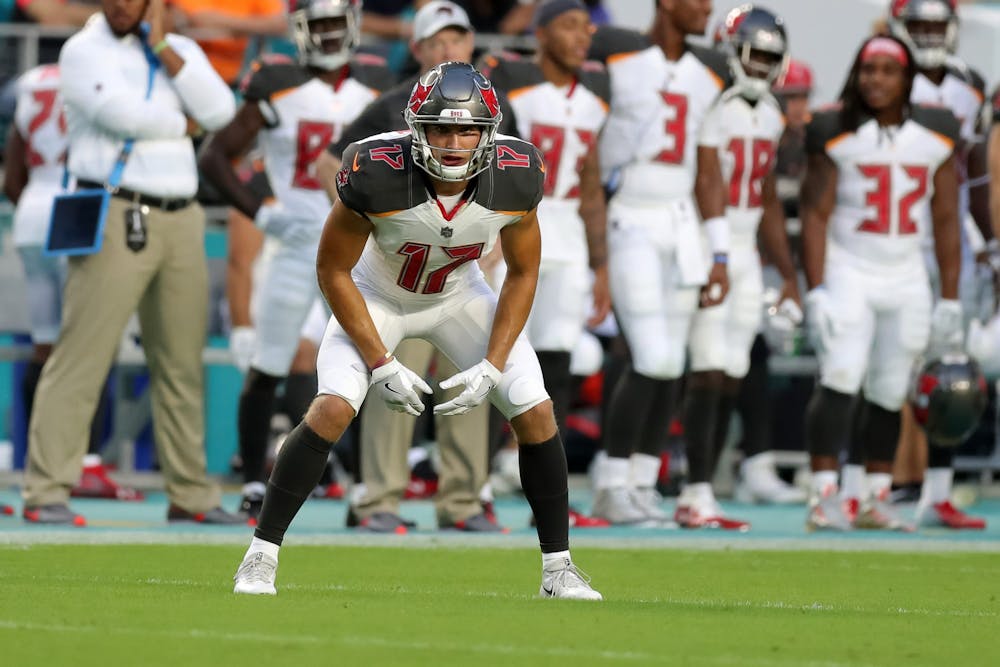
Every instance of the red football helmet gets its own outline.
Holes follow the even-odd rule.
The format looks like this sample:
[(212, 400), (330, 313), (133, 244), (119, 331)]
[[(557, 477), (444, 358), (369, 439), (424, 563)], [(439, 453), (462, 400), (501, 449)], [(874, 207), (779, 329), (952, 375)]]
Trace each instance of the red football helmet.
[(919, 67), (930, 69), (943, 66), (949, 56), (956, 52), (958, 33), (958, 19), (955, 0), (893, 0), (888, 21), (889, 28), (893, 35), (905, 43), (912, 52)]
[(779, 78), (774, 87), (774, 92), (783, 95), (806, 94), (810, 94), (813, 88), (813, 73), (810, 67), (803, 61), (792, 59), (789, 63), (784, 75)]

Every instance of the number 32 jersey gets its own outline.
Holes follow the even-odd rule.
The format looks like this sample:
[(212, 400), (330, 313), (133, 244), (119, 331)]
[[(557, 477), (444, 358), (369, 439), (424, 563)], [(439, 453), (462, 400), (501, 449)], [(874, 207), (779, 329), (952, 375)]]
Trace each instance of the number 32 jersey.
[(321, 226), (329, 213), (330, 204), (316, 173), (315, 161), (331, 142), (338, 138), (343, 128), (357, 117), (360, 113), (390, 82), (390, 74), (384, 67), (361, 60), (362, 56), (356, 56), (344, 69), (339, 80), (332, 86), (315, 76), (312, 70), (281, 57), (256, 63), (241, 87), (247, 103), (258, 103), (267, 126), (259, 136), (266, 172), (274, 195), (283, 206), (297, 216)]
[(836, 204), (828, 225), (829, 239), (867, 269), (922, 262), (921, 237), (931, 231), (930, 202), (934, 193), (933, 181), (936, 171), (952, 154), (959, 137), (959, 123), (947, 109), (914, 105), (901, 126), (882, 128), (871, 118), (863, 119), (857, 130), (851, 131), (841, 125), (839, 108), (817, 112), (807, 128), (806, 149), (810, 154), (826, 153), (838, 167)]
[(429, 179), (425, 172), (412, 163), (410, 132), (393, 132), (374, 136), (350, 145), (343, 154), (344, 165), (336, 178), (340, 202), (372, 222), (374, 242), (367, 245), (353, 273), (356, 280), (368, 284), (391, 298), (410, 302), (436, 299), (457, 293), (475, 277), (481, 275), (475, 260), (489, 253), (503, 227), (517, 222), (537, 206), (542, 197), (545, 167), (540, 155), (533, 145), (515, 138), (498, 134), (495, 154), (489, 167), (477, 177), (453, 209), (447, 210), (431, 192)]
[(724, 56), (716, 51), (689, 45), (677, 62), (668, 61), (661, 48), (635, 32), (614, 28), (603, 28), (595, 35), (590, 56), (606, 63), (611, 81), (611, 111), (600, 143), (602, 170), (606, 181), (619, 170), (618, 197), (637, 204), (654, 204), (691, 195), (695, 181), (697, 142), (703, 121), (721, 92), (730, 86), (731, 75)]
[(580, 204), (580, 171), (588, 155), (596, 145), (607, 115), (610, 94), (608, 77), (601, 63), (587, 63), (572, 83), (559, 87), (546, 80), (540, 68), (536, 63), (507, 56), (487, 56), (483, 72), (499, 90), (505, 92), (516, 114), (520, 136), (529, 139), (540, 151), (545, 161), (544, 197), (539, 209), (544, 258), (570, 261), (587, 257), (586, 235), (578, 211)]

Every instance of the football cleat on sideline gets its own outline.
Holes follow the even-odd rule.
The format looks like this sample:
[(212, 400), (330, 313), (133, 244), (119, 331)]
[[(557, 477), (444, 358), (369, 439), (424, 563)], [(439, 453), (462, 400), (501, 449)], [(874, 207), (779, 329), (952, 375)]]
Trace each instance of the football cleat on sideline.
[(25, 523), (51, 525), (70, 525), (80, 527), (86, 526), (86, 521), (84, 517), (75, 513), (65, 504), (56, 503), (48, 505), (25, 507), (22, 514)]
[(631, 489), (631, 493), (633, 504), (637, 506), (645, 515), (647, 521), (656, 523), (661, 526), (665, 526), (672, 523), (672, 516), (662, 507), (663, 499), (662, 495), (653, 487), (642, 487)]
[(987, 521), (983, 518), (970, 515), (955, 507), (949, 500), (941, 502), (932, 504), (918, 504), (916, 511), (916, 521), (922, 527), (944, 527), (959, 530), (985, 530)]
[(742, 532), (747, 532), (751, 529), (749, 522), (726, 517), (717, 503), (713, 503), (709, 506), (700, 508), (697, 504), (685, 505), (678, 505), (675, 511), (674, 519), (681, 528), (693, 529), (698, 528), (706, 528)]
[(881, 498), (873, 498), (866, 501), (861, 505), (860, 510), (853, 521), (854, 527), (860, 529), (889, 530), (905, 532), (913, 532), (916, 528), (902, 519), (889, 501), (888, 492)]
[(15, 511), (14, 507), (10, 506), (11, 505), (0, 504), (0, 515), (9, 516), (14, 515)]
[(636, 503), (631, 490), (625, 487), (612, 487), (597, 490), (595, 494), (591, 514), (594, 517), (606, 520), (613, 525), (637, 525), (646, 524), (649, 520), (646, 512), (640, 507)]
[(542, 581), (539, 593), (540, 597), (551, 598), (599, 601), (603, 599), (602, 595), (591, 587), (590, 582), (591, 578), (579, 569), (568, 559), (543, 567)]
[(106, 467), (100, 463), (89, 465), (84, 465), (80, 479), (70, 492), (71, 497), (105, 499), (124, 501), (141, 501), (145, 499), (141, 491), (129, 487), (121, 486), (109, 477)]
[(245, 557), (234, 576), (234, 593), (240, 594), (263, 595), (276, 595), (275, 581), (276, 577), (277, 561), (276, 559), (261, 552), (254, 552)]
[(848, 514), (847, 501), (841, 499), (837, 491), (833, 490), (820, 497), (813, 499), (810, 504), (807, 516), (806, 525), (807, 531), (823, 530), (842, 531), (848, 531), (853, 529), (853, 520)]

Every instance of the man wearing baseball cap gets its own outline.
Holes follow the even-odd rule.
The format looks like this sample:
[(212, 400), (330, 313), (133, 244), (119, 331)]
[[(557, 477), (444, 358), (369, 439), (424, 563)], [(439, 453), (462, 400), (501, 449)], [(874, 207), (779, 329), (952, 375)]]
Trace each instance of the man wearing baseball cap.
[[(332, 201), (337, 197), (335, 183), (343, 152), (351, 143), (377, 134), (407, 129), (402, 113), (420, 76), (438, 64), (451, 61), (471, 63), (474, 47), (474, 34), (466, 11), (449, 0), (434, 0), (421, 8), (414, 17), (411, 50), (420, 67), (420, 73), (392, 88), (370, 104), (316, 162), (319, 178)], [(364, 495), (353, 500), (348, 522), (372, 532), (404, 533), (408, 526), (397, 513), (409, 476), (406, 453), (411, 441), (415, 420), (406, 414), (390, 411), (382, 401), (367, 401), (361, 411), (361, 466)], [(441, 455), (439, 494), (435, 497), (439, 527), (480, 532), (502, 531), (483, 511), (479, 501), (479, 489), (487, 482), (489, 406), (483, 404), (465, 415), (436, 419), (437, 448)], [(407, 367), (422, 374), (431, 363), (433, 346), (421, 340), (406, 340), (393, 353)], [(502, 134), (518, 136), (514, 113), (506, 98), (499, 94), (503, 117), (498, 131)], [(445, 378), (459, 371), (440, 354), (436, 365), (438, 377)]]

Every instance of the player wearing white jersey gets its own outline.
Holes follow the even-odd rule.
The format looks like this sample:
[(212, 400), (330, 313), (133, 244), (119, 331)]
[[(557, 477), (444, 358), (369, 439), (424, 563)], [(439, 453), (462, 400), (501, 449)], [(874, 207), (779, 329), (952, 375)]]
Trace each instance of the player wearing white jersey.
[[(367, 81), (374, 76), (384, 76), (384, 70), (375, 70), (350, 59), (360, 39), (360, 3), (356, 0), (299, 0), (292, 8), (290, 19), (301, 63), (263, 62), (256, 65), (244, 86), (244, 103), (232, 122), (213, 136), (200, 159), (204, 173), (231, 203), (278, 243), (257, 299), (255, 350), (240, 398), (239, 435), (244, 481), (242, 510), (255, 520), (263, 498), (267, 441), (276, 387), (287, 374), (298, 346), (300, 330), (318, 293), (313, 264), (329, 202), (315, 171), (315, 159), (339, 133), (378, 93)], [(238, 178), (231, 161), (246, 152), (256, 137), (260, 142), (267, 177), (275, 198), (265, 201)]]
[(688, 454), (688, 476), (675, 513), (675, 521), (684, 526), (746, 530), (748, 523), (724, 517), (710, 485), (725, 441), (742, 379), (749, 369), (751, 348), (761, 323), (763, 292), (761, 264), (757, 248), (758, 226), (763, 243), (785, 281), (782, 297), (797, 305), (799, 300), (795, 270), (789, 252), (782, 204), (777, 195), (773, 168), (777, 145), (786, 124), (778, 104), (769, 89), (786, 68), (788, 43), (783, 21), (768, 10), (745, 4), (729, 12), (716, 34), (716, 42), (727, 56), (736, 82), (722, 97), (704, 122), (699, 143), (718, 149), (728, 187), (727, 216), (730, 228), (729, 276), (730, 290), (722, 304), (696, 311), (689, 342), (691, 367), (684, 404), (684, 428)]
[(571, 402), (570, 356), (586, 324), (598, 324), (610, 313), (610, 300), (607, 281), (606, 209), (600, 177), (597, 142), (607, 116), (610, 93), (608, 76), (600, 63), (585, 63), (593, 29), (585, 6), (578, 0), (563, 0), (541, 6), (536, 19), (539, 54), (533, 62), (506, 55), (488, 56), (483, 71), (499, 90), (505, 91), (517, 117), (519, 134), (540, 149), (546, 164), (543, 198), (539, 206), (542, 252), (539, 280), (526, 332), (538, 355), (548, 393), (552, 397), (561, 432), (565, 438), (565, 421)]
[[(948, 110), (909, 103), (916, 64), (906, 45), (892, 37), (874, 37), (865, 42), (856, 57), (837, 108), (816, 113), (807, 130), (808, 173), (802, 187), (803, 251), (808, 286), (807, 311), (812, 341), (820, 357), (821, 377), (806, 415), (806, 440), (813, 470), (812, 497), (806, 526), (846, 530), (852, 527), (906, 529), (888, 504), (893, 459), (900, 431), (900, 415), (914, 361), (929, 344), (941, 345), (960, 334), (962, 324), (949, 305), (956, 303), (960, 257), (957, 206), (958, 195), (955, 147), (959, 137), (958, 122)], [(836, 490), (839, 452), (849, 433), (852, 401), (863, 385), (865, 397), (855, 429), (864, 449), (868, 487), (857, 516), (850, 516)], [(942, 297), (933, 308), (921, 246), (923, 234), (933, 234)]]
[[(976, 257), (984, 247), (983, 237), (991, 237), (986, 184), (989, 180), (984, 167), (985, 144), (978, 128), (978, 121), (984, 98), (984, 84), (981, 76), (954, 55), (957, 45), (958, 19), (954, 0), (893, 0), (890, 7), (889, 26), (893, 34), (911, 48), (919, 70), (914, 79), (911, 102), (948, 108), (960, 122), (960, 143), (955, 157), (959, 171), (959, 219), (962, 232), (962, 262), (959, 285), (959, 303), (949, 305), (955, 313), (961, 312), (967, 320), (978, 314), (981, 285)], [(923, 444), (923, 435), (914, 422), (901, 446), (901, 469), (913, 468), (910, 473), (915, 480), (924, 477), (916, 515), (921, 524), (960, 528), (985, 528), (984, 519), (967, 515), (950, 503), (953, 474), (952, 464), (955, 448), (927, 445), (927, 471), (921, 469), (918, 453)], [(851, 499), (859, 495), (863, 475), (858, 444), (852, 440), (851, 454), (843, 471), (842, 495)], [(925, 259), (934, 286), (937, 282), (933, 253), (933, 240), (927, 235), (924, 246)], [(930, 355), (940, 354), (942, 350), (929, 350)]]
[[(717, 148), (698, 144), (702, 123), (721, 92), (729, 86), (730, 71), (722, 54), (687, 44), (687, 36), (704, 34), (712, 7), (708, 0), (658, 0), (649, 39), (634, 32), (607, 28), (596, 33), (591, 56), (606, 62), (611, 80), (612, 107), (600, 143), (602, 171), (614, 192), (608, 206), (609, 281), (617, 319), (630, 348), (632, 367), (624, 372), (612, 390), (602, 435), (609, 457), (596, 469), (594, 513), (614, 523), (645, 524), (670, 520), (654, 488), (660, 466), (659, 452), (674, 412), (676, 380), (683, 374), (690, 323), (697, 307), (720, 304), (726, 295), (729, 234), (725, 213), (725, 195)], [(700, 227), (705, 231), (712, 256), (707, 262)]]
[[(525, 141), (497, 135), (501, 112), (497, 94), (488, 80), (468, 64), (446, 63), (429, 70), (415, 86), (405, 112), (410, 132), (378, 135), (348, 146), (337, 180), (339, 196), (325, 228), (317, 260), (318, 279), (334, 313), (324, 337), (318, 362), (320, 392), (303, 421), (286, 439), (269, 482), (259, 525), (235, 578), (236, 593), (273, 594), (278, 554), (286, 529), (319, 478), (332, 442), (344, 432), (371, 388), (393, 409), (417, 416), (425, 408), (419, 394), (432, 391), (420, 377), (393, 357), (392, 350), (406, 337), (421, 337), (433, 343), (463, 371), (441, 383), (443, 387), (465, 387), (458, 397), (434, 407), (435, 414), (462, 415), (488, 399), (510, 420), (520, 442), (523, 489), (535, 515), (543, 563), (541, 596), (601, 600), (570, 559), (566, 459), (536, 357), (523, 332), (537, 280), (541, 243), (536, 208), (542, 196), (545, 169), (538, 151)], [(509, 269), (498, 297), (487, 284), (475, 261), (499, 241)]]

